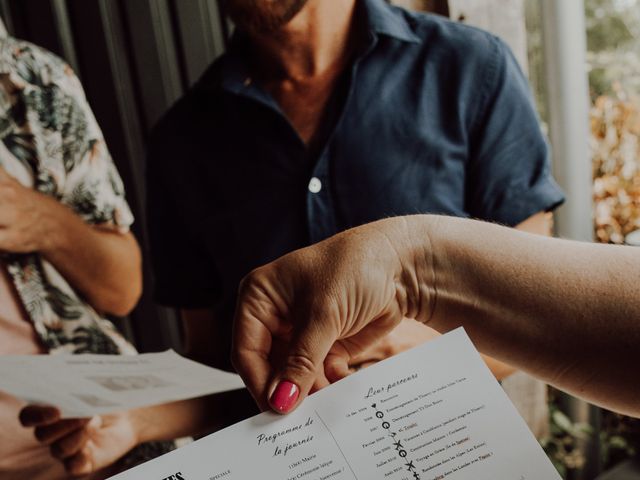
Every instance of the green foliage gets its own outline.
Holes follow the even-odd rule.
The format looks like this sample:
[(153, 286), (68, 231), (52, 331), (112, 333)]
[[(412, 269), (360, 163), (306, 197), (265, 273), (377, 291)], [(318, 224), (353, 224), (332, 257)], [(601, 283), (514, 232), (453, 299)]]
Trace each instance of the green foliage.
[(630, 45), (635, 39), (634, 33), (640, 20), (633, 7), (632, 2), (623, 3), (610, 0), (585, 0), (585, 6), (588, 50), (592, 52), (598, 52), (626, 47)]
[(603, 411), (600, 439), (602, 462), (605, 468), (609, 468), (628, 458), (632, 457), (640, 452), (640, 419), (635, 419), (608, 411)]
[(619, 86), (631, 93), (640, 93), (640, 59), (638, 55), (640, 48), (640, 0), (585, 0), (589, 73), (592, 96), (593, 100), (602, 95), (611, 95)]
[(603, 68), (593, 68), (589, 73), (589, 83), (592, 94), (593, 97), (597, 98), (608, 93), (611, 88), (611, 84), (607, 77), (607, 70)]
[(586, 424), (572, 422), (566, 414), (565, 415), (553, 401), (550, 405), (550, 433), (548, 437), (541, 440), (541, 444), (545, 452), (552, 462), (555, 467), (563, 478), (567, 478), (570, 471), (579, 469), (584, 465), (585, 459), (580, 450), (579, 446), (579, 442), (587, 439), (594, 434), (592, 427)]

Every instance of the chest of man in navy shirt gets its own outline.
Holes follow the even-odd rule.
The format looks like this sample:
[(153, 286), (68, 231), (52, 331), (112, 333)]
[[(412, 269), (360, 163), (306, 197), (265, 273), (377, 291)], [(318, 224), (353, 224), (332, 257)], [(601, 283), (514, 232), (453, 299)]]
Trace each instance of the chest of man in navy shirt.
[(509, 49), (491, 34), (434, 16), (407, 12), (378, 0), (294, 0), (268, 1), (228, 0), (226, 4), (238, 28), (229, 51), (214, 63), (195, 87), (171, 109), (153, 132), (148, 155), (148, 210), (157, 302), (181, 309), (191, 355), (221, 367), (227, 366), (231, 326), (238, 284), (249, 271), (293, 250), (321, 240), (342, 230), (385, 217), (418, 213), (433, 213), (476, 218), (543, 232), (548, 229), (546, 213), (560, 204), (564, 197), (550, 175), (549, 152), (535, 112), (527, 82)]

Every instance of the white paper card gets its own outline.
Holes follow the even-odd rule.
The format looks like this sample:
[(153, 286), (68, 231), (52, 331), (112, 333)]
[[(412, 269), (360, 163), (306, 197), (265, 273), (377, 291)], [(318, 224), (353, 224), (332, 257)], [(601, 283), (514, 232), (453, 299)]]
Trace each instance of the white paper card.
[(250, 479), (289, 480), (513, 480), (559, 480), (559, 476), (520, 416), (484, 363), (464, 331), (459, 329), (438, 339), (357, 373), (311, 396), (292, 414), (285, 416), (265, 412), (113, 478), (119, 480), (243, 480)]
[(0, 356), (0, 390), (31, 403), (58, 406), (64, 418), (85, 417), (192, 398), (237, 389), (245, 387), (239, 376), (205, 366), (182, 357), (173, 351), (131, 356), (101, 355), (54, 355)]

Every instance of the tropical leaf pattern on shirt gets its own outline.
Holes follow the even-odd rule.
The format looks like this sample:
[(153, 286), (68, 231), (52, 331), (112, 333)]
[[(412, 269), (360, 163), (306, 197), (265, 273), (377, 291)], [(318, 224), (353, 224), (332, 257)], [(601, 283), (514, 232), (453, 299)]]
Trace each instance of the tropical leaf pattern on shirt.
[(70, 296), (52, 284), (48, 284), (46, 287), (47, 295), (47, 301), (54, 313), (62, 320), (77, 320), (81, 318), (83, 313), (83, 303), (78, 299)]
[[(0, 161), (0, 166), (22, 183), (56, 199), (74, 210), (86, 223), (126, 232), (134, 219), (125, 199), (123, 184), (114, 165), (79, 81), (67, 64), (52, 54), (28, 43), (11, 38), (1, 38), (0, 43)], [(132, 354), (136, 351), (117, 331), (112, 323), (97, 313), (67, 282), (54, 266), (37, 254), (9, 255), (2, 256), (19, 297), (42, 343), (50, 354)], [(162, 442), (137, 448), (130, 461), (147, 460), (174, 448), (174, 442)]]
[(118, 346), (107, 336), (103, 335), (97, 326), (89, 326), (87, 327), (78, 327), (75, 331), (75, 335), (72, 341), (74, 345), (74, 352), (78, 354), (87, 353), (91, 353), (98, 351), (109, 354), (119, 354)]
[[(132, 216), (124, 198), (120, 180), (77, 78), (66, 64), (50, 53), (24, 42), (9, 38), (0, 40), (0, 128), (4, 148), (0, 152), (0, 164), (21, 182), (57, 199), (74, 209), (86, 222), (126, 230), (132, 222)], [(11, 255), (8, 267), (20, 298), (43, 343), (51, 353), (133, 353), (133, 349), (97, 312), (78, 295), (53, 266), (37, 255)]]

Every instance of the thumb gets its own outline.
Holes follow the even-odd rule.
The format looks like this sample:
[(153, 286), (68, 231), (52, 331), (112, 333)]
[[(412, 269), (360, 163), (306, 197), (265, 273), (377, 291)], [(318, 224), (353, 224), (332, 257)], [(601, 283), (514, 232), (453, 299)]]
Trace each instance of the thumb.
[(324, 360), (338, 336), (333, 327), (333, 323), (322, 318), (312, 317), (301, 330), (295, 333), (281, 368), (275, 374), (270, 388), (269, 403), (272, 409), (279, 413), (288, 413), (297, 407), (309, 393), (313, 386), (319, 373), (323, 371)]

